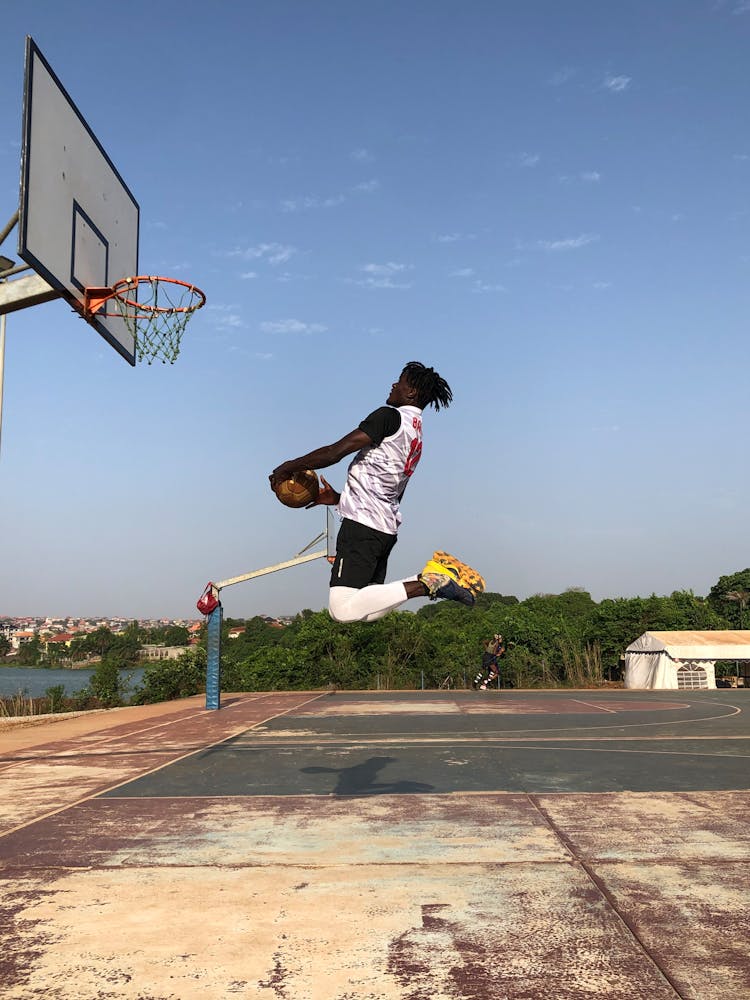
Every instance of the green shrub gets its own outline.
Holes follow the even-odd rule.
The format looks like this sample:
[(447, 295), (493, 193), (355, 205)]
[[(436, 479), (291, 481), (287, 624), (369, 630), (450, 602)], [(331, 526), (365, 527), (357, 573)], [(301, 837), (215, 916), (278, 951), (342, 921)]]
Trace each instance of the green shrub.
[(115, 662), (105, 658), (99, 663), (91, 677), (89, 683), (92, 694), (103, 707), (117, 707), (123, 705), (123, 699), (128, 687), (121, 677), (119, 669)]
[(71, 701), (72, 711), (85, 711), (97, 707), (96, 700), (92, 690), (90, 686), (86, 686), (73, 695)]
[(177, 699), (191, 696), (205, 690), (206, 676), (206, 651), (200, 647), (188, 650), (175, 660), (162, 660), (150, 662), (145, 668), (141, 682), (136, 688), (131, 700), (131, 704), (146, 704)]
[(65, 700), (65, 689), (64, 685), (60, 684), (49, 687), (45, 691), (46, 707), (46, 711), (51, 714), (60, 712), (64, 710)]

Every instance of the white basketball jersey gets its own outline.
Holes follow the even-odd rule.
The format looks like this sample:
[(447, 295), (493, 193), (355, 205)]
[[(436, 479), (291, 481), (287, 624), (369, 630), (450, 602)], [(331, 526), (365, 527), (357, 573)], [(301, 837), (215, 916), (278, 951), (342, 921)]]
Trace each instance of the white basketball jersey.
[(398, 504), (420, 459), (422, 450), (422, 409), (409, 405), (396, 408), (401, 416), (401, 426), (394, 434), (383, 439), (380, 444), (361, 449), (350, 464), (346, 484), (341, 494), (338, 510), (340, 515), (388, 534), (396, 534), (402, 519)]

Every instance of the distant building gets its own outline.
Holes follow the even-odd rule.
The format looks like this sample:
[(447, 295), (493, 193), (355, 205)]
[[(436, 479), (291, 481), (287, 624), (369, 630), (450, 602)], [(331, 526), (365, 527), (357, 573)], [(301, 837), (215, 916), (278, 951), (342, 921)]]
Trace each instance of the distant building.
[(20, 649), (20, 646), (32, 641), (36, 637), (36, 633), (32, 631), (20, 631), (20, 630), (13, 633), (10, 638), (12, 649), (16, 650)]
[(146, 659), (151, 660), (177, 659), (180, 656), (185, 653), (188, 647), (184, 646), (170, 646), (151, 644), (146, 644), (141, 647), (141, 656)]
[(45, 640), (44, 645), (45, 647), (45, 651), (49, 651), (50, 645), (56, 646), (63, 645), (67, 648), (70, 648), (71, 643), (76, 636), (72, 633), (59, 633), (59, 634), (51, 636)]

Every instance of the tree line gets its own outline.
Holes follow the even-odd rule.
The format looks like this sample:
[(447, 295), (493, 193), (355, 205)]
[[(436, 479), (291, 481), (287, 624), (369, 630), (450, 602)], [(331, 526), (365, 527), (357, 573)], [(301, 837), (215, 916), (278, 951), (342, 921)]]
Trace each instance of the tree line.
[[(621, 679), (621, 659), (626, 647), (645, 631), (736, 629), (744, 627), (750, 596), (750, 568), (720, 578), (705, 598), (678, 590), (667, 596), (611, 598), (596, 602), (587, 591), (573, 587), (560, 594), (537, 594), (523, 600), (496, 593), (483, 593), (472, 612), (446, 601), (425, 605), (416, 612), (396, 611), (373, 623), (338, 624), (324, 611), (303, 610), (285, 628), (276, 627), (262, 618), (226, 619), (222, 625), (221, 686), (223, 691), (245, 691), (340, 688), (347, 689), (407, 689), (439, 687), (450, 677), (452, 687), (468, 686), (480, 665), (484, 642), (498, 632), (503, 635), (507, 649), (501, 663), (501, 683), (517, 687), (594, 686)], [(189, 648), (176, 660), (147, 662), (140, 683), (129, 695), (130, 703), (148, 703), (196, 694), (205, 689), (206, 639), (204, 626), (198, 646)], [(127, 687), (120, 672), (138, 662), (131, 657), (137, 626), (115, 636), (105, 627), (81, 639), (80, 653), (95, 651), (101, 658), (87, 695), (92, 703), (123, 704)], [(235, 639), (228, 636), (239, 625), (245, 628)]]
[[(711, 630), (741, 628), (750, 593), (749, 569), (721, 578), (704, 599), (688, 591), (677, 591), (668, 596), (605, 599), (598, 603), (583, 589), (573, 587), (560, 594), (538, 594), (523, 600), (495, 593), (483, 593), (471, 614), (449, 602), (427, 604), (414, 613), (396, 611), (373, 623), (336, 624), (325, 612), (302, 611), (289, 626), (278, 630), (258, 617), (245, 622), (226, 620), (222, 645), (222, 687), (226, 690), (272, 690), (334, 686), (345, 688), (399, 688), (438, 687), (450, 678), (454, 687), (466, 686), (478, 671), (484, 642), (497, 633), (503, 634), (507, 650), (501, 665), (502, 684), (519, 687), (580, 686), (620, 680), (624, 649), (646, 630)], [(229, 629), (244, 624), (245, 632), (228, 640)]]
[[(519, 687), (594, 685), (621, 679), (621, 658), (626, 647), (646, 630), (708, 630), (742, 628), (750, 594), (749, 569), (721, 577), (705, 598), (679, 590), (668, 596), (606, 599), (597, 603), (584, 589), (572, 588), (561, 594), (538, 594), (524, 600), (491, 592), (480, 597), (472, 613), (447, 602), (425, 605), (415, 613), (396, 611), (373, 623), (337, 624), (324, 612), (302, 611), (282, 630), (257, 617), (247, 620), (227, 619), (223, 624), (221, 673), (223, 690), (317, 689), (332, 686), (351, 689), (439, 687), (448, 677), (457, 688), (468, 684), (479, 666), (484, 642), (498, 631), (504, 636), (507, 651), (502, 663), (502, 683)], [(245, 632), (229, 640), (228, 633), (242, 625)]]

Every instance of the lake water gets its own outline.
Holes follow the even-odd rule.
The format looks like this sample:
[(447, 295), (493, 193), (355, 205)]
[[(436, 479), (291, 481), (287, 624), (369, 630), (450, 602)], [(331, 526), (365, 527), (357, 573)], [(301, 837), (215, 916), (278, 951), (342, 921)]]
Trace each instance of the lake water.
[[(0, 696), (11, 697), (21, 692), (30, 697), (42, 697), (48, 688), (62, 684), (67, 695), (73, 695), (86, 687), (94, 671), (90, 669), (71, 670), (67, 669), (51, 669), (16, 667), (0, 667)], [(143, 677), (143, 668), (138, 668), (131, 671), (120, 671), (121, 678), (128, 681), (130, 692)]]

